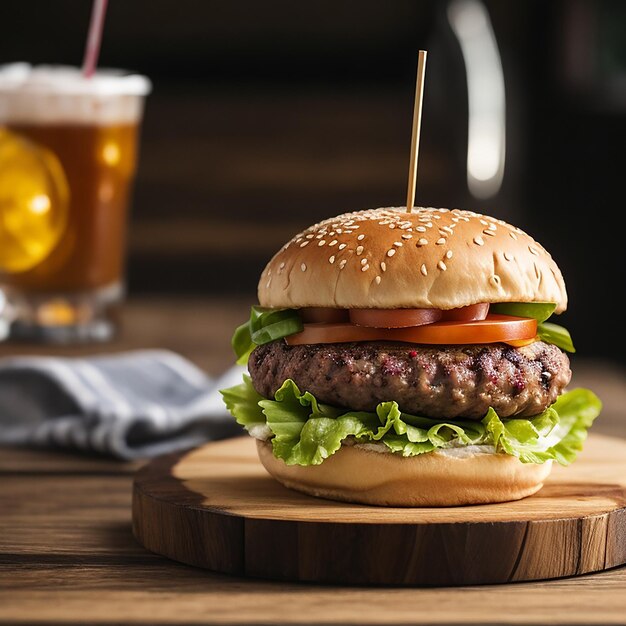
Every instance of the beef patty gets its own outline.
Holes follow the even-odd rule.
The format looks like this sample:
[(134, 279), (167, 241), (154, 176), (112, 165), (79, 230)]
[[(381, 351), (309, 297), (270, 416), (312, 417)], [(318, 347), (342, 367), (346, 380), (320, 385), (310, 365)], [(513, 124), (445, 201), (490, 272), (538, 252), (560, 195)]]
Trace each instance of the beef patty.
[(256, 348), (251, 355), (248, 365), (254, 387), (263, 397), (270, 398), (286, 379), (291, 378), (302, 391), (309, 391), (322, 403), (355, 410), (373, 411), (380, 402), (395, 400), (402, 411), (410, 414), (448, 419), (460, 417), (482, 419), (492, 406), (500, 417), (536, 415), (552, 404), (570, 381), (571, 374), (568, 358), (557, 346), (538, 341), (518, 349), (498, 342), (494, 344), (431, 346), (386, 342), (369, 342), (288, 346), (282, 339)]

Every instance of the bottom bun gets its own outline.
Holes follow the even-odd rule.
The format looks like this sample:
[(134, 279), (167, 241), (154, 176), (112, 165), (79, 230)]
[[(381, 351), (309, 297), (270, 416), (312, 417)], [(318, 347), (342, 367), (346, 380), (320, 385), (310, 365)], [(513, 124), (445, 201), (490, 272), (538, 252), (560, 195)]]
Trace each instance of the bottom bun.
[(257, 440), (257, 450), (262, 464), (271, 475), (286, 487), (315, 496), (349, 502), (385, 506), (434, 507), (494, 503), (517, 500), (536, 493), (551, 471), (551, 461), (541, 464), (525, 464), (508, 454), (480, 452), (468, 455), (455, 454), (451, 451), (436, 451), (411, 457), (375, 451), (358, 446), (343, 446), (320, 465), (310, 466), (288, 465), (273, 456), (271, 442)]

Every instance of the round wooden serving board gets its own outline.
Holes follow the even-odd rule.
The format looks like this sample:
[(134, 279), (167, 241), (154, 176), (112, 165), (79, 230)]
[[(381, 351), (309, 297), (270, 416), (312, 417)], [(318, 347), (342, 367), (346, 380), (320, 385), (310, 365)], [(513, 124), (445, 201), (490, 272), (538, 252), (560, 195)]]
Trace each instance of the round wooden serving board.
[(212, 443), (186, 453), (159, 458), (140, 470), (134, 482), (133, 523), (135, 536), (149, 550), (188, 564), (234, 575), (326, 583), (384, 585), (459, 585), (534, 580), (577, 575), (603, 570), (626, 563), (626, 440), (590, 434), (580, 458), (570, 468), (556, 467), (538, 494), (517, 502), (476, 506), (419, 509), (370, 507), (314, 498), (286, 489), (267, 475), (257, 457), (254, 439), (243, 437)]

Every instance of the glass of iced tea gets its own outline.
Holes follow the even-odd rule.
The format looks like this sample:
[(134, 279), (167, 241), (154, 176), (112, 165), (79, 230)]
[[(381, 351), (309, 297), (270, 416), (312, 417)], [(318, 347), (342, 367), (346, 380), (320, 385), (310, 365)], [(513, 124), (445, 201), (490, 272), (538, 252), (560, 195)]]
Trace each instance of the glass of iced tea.
[(138, 138), (145, 97), (151, 89), (147, 77), (115, 70), (100, 70), (90, 78), (84, 78), (79, 68), (13, 64), (0, 67), (0, 234), (0, 317), (11, 336), (65, 342), (108, 339), (114, 332), (114, 310), (123, 298), (126, 236), (131, 188), (136, 167)]

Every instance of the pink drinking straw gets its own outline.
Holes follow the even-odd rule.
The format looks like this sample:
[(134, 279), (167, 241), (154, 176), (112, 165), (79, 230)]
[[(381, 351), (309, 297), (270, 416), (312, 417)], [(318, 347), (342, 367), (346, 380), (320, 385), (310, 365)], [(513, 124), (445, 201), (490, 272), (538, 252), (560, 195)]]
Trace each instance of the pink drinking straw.
[(92, 7), (89, 29), (85, 50), (82, 69), (83, 76), (86, 78), (91, 78), (95, 72), (98, 60), (101, 44), (103, 28), (108, 0), (94, 0)]

